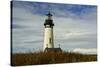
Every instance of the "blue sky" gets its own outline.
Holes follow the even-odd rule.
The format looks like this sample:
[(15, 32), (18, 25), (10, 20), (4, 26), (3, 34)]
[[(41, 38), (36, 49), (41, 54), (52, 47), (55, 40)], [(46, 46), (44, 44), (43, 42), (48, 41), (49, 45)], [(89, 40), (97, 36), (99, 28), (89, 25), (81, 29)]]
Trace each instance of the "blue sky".
[(94, 5), (84, 5), (66, 4), (49, 3), (39, 2), (17, 1), (13, 1), (13, 5), (12, 9), (13, 13), (12, 19), (14, 20), (12, 22), (13, 26), (12, 30), (13, 34), (13, 41), (12, 39), (13, 45), (13, 52), (29, 52), (38, 51), (43, 49), (44, 28), (43, 24), (44, 24), (46, 18), (45, 14), (47, 14), (49, 10), (50, 10), (53, 15), (53, 20), (55, 25), (54, 28), (54, 37), (55, 47), (58, 47), (58, 44), (61, 44), (61, 48), (66, 51), (70, 50), (72, 51), (80, 48), (83, 49), (91, 49), (92, 52), (92, 49), (96, 49), (97, 47), (97, 7)]

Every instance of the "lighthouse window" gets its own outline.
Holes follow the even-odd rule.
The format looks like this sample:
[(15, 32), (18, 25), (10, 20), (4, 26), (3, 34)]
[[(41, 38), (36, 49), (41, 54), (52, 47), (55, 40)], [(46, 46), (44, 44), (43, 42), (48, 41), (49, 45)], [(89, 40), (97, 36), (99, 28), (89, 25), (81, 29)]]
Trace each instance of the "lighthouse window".
[(48, 48), (48, 44), (46, 44), (46, 48)]
[(51, 38), (49, 38), (49, 42), (51, 45)]

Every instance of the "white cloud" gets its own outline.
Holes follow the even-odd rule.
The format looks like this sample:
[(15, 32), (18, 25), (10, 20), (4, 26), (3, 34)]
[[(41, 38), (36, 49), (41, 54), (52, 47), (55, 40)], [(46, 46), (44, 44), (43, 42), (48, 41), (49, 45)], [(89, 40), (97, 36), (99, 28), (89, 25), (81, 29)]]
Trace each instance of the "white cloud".
[(33, 50), (34, 48), (34, 51), (39, 50), (42, 46), (41, 45), (43, 42), (43, 31), (44, 25), (43, 27), (44, 20), (44, 16), (33, 14), (26, 10), (22, 8), (14, 8), (13, 11), (13, 25), (17, 28), (13, 28), (12, 33), (13, 31), (13, 41), (12, 39), (13, 45), (12, 43), (13, 47), (13, 52), (28, 52)]
[(93, 48), (86, 48), (88, 49), (84, 48), (77, 48), (72, 51), (75, 52), (85, 54), (97, 54), (97, 49)]

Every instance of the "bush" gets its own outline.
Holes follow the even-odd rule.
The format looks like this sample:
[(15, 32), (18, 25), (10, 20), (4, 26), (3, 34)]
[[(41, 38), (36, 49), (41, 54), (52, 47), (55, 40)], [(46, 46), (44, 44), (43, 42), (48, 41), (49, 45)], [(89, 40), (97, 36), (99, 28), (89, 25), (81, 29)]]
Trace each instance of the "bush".
[(93, 61), (97, 61), (97, 55), (85, 55), (77, 53), (65, 52), (37, 52), (33, 53), (21, 53), (17, 54), (19, 53), (13, 54), (12, 53), (11, 64), (13, 66), (28, 65), (32, 65), (47, 64), (52, 64), (61, 63), (65, 63), (80, 62), (86, 62)]

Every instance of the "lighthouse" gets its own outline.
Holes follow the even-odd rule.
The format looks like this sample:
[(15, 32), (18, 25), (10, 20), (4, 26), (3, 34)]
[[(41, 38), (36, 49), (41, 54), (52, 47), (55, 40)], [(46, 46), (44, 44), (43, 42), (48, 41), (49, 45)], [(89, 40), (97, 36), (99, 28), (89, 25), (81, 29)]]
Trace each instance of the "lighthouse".
[(44, 24), (44, 43), (43, 50), (45, 50), (47, 48), (54, 48), (54, 41), (53, 28), (54, 24), (52, 18), (52, 14), (49, 12), (50, 13), (46, 14), (47, 17)]
[(53, 15), (49, 12), (50, 13), (46, 14), (47, 17), (44, 24), (44, 40), (43, 51), (46, 52), (61, 52), (62, 50), (60, 47), (56, 48), (54, 46), (54, 37), (53, 30), (54, 24), (52, 18)]

